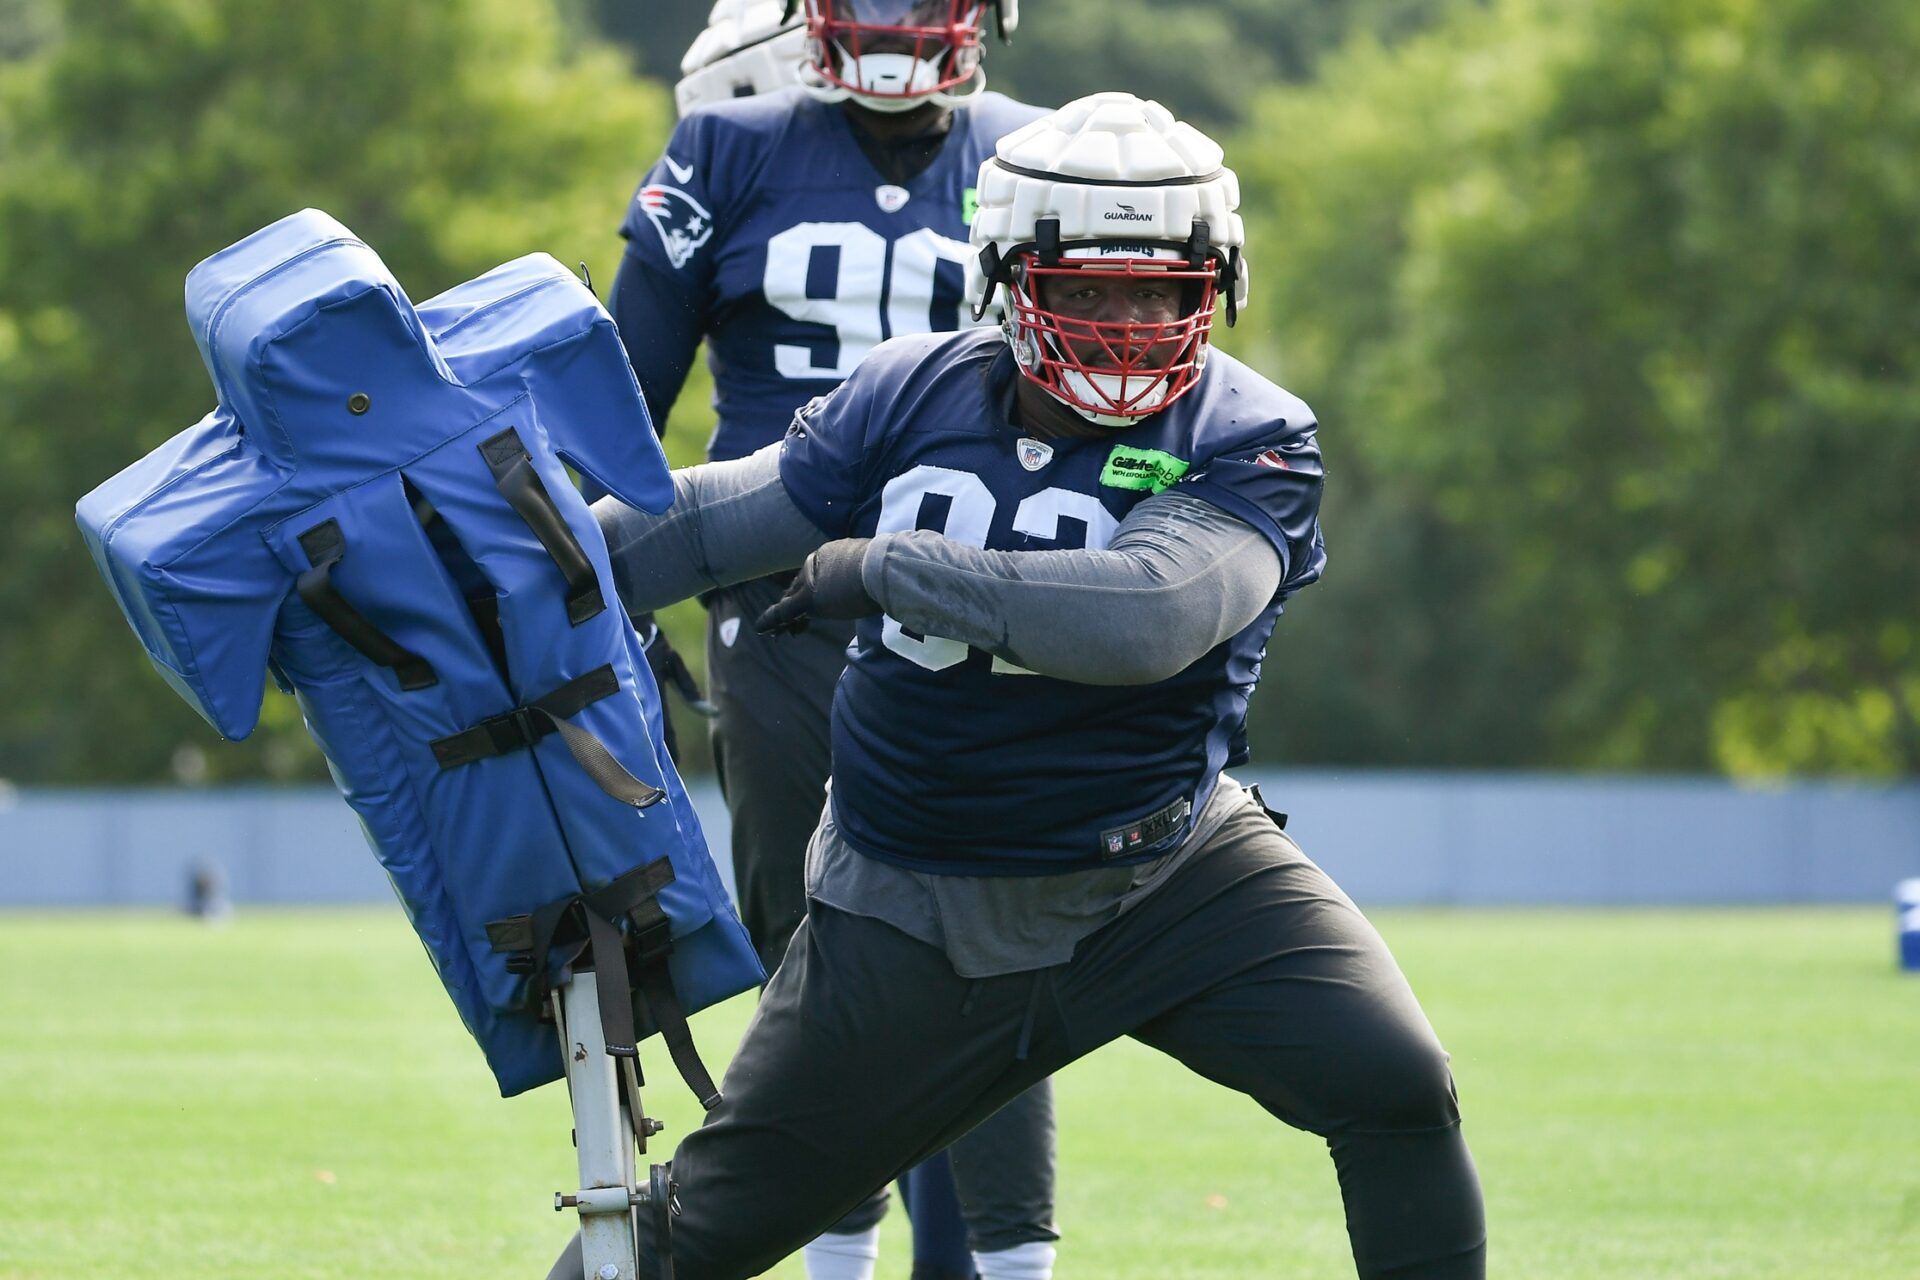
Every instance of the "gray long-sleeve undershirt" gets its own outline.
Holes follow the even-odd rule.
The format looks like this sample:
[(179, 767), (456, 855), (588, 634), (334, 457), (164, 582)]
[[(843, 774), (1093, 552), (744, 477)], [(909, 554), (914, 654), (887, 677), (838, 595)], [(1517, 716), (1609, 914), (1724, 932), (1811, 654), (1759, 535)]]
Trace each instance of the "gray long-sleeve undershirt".
[(1142, 502), (1121, 522), (1105, 550), (987, 551), (921, 530), (878, 537), (862, 562), (864, 584), (889, 615), (911, 629), (958, 640), (1035, 672), (1080, 683), (1106, 685), (1150, 684), (1171, 677), (1252, 622), (1271, 601), (1281, 581), (1282, 563), (1273, 544), (1242, 520), (1199, 498), (1171, 491)]
[(810, 553), (829, 539), (794, 506), (779, 478), (778, 443), (741, 458), (673, 471), (674, 504), (659, 516), (643, 512), (608, 496), (593, 504), (593, 511), (608, 545), (618, 594), (631, 613), (649, 612), (717, 588), (799, 566)]
[[(875, 537), (862, 563), (863, 583), (885, 612), (913, 630), (962, 641), (1043, 675), (1089, 684), (1143, 684), (1172, 676), (1251, 622), (1270, 602), (1281, 581), (1282, 559), (1271, 543), (1248, 524), (1200, 499), (1170, 490), (1133, 508), (1102, 550), (985, 551), (924, 530)], [(608, 497), (593, 507), (612, 553), (617, 588), (630, 611), (639, 612), (798, 564), (828, 538), (795, 507), (780, 480), (777, 444), (744, 458), (675, 471), (675, 505), (661, 516), (648, 515)]]

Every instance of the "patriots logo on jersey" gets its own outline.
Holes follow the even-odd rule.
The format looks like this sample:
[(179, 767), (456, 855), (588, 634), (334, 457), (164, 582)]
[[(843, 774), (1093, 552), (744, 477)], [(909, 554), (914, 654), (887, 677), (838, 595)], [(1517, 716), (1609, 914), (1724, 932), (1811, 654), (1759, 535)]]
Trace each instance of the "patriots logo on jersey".
[(698, 201), (680, 189), (655, 184), (642, 187), (636, 199), (660, 236), (671, 264), (676, 269), (684, 267), (698, 249), (708, 242), (713, 233), (713, 218)]

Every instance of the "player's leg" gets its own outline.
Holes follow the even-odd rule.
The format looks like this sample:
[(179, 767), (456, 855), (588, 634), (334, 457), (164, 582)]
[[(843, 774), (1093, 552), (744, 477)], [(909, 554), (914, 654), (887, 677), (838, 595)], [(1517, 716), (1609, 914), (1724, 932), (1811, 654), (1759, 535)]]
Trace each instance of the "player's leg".
[(1121, 1027), (1219, 1083), (1248, 1094), (1279, 1119), (1326, 1138), (1336, 1167), (1358, 1274), (1368, 1280), (1478, 1280), (1485, 1275), (1485, 1226), (1478, 1178), (1463, 1137), (1447, 1057), (1383, 940), (1344, 894), (1251, 802), (1238, 811), (1165, 886), (1084, 944), (1058, 985), (1076, 1049)]
[(970, 981), (956, 976), (943, 953), (878, 922), (816, 906), (765, 994), (725, 1077), (723, 1104), (679, 1148), (673, 1164), (684, 1212), (676, 1221), (674, 1254), (679, 1280), (721, 1280), (758, 1274), (859, 1204), (894, 1175), (942, 1147), (1062, 1063), (1039, 1055), (1063, 1042), (1055, 1030), (1023, 1036), (1033, 1008), (1034, 974)]
[[(830, 716), (833, 694), (853, 631), (850, 623), (817, 620), (800, 635), (768, 637), (755, 633), (752, 622), (781, 595), (789, 575), (777, 575), (718, 592), (709, 601), (709, 695), (718, 710), (713, 727), (714, 755), (732, 821), (731, 849), (742, 918), (769, 974), (776, 968), (805, 912), (804, 853), (819, 817), (830, 767)], [(934, 1177), (913, 1198), (914, 1258), (932, 1280), (970, 1280), (972, 1269), (959, 1205), (948, 1178)], [(833, 1227), (829, 1237), (806, 1253), (811, 1280), (859, 1280), (869, 1272), (887, 1202), (884, 1189)]]
[(709, 696), (717, 710), (712, 733), (715, 762), (732, 823), (731, 849), (741, 916), (768, 972), (772, 974), (806, 911), (804, 864), (806, 847), (822, 810), (830, 767), (830, 714), (834, 687), (845, 664), (851, 624), (818, 621), (800, 636), (764, 637), (754, 632), (753, 620), (782, 594), (783, 577), (754, 580), (714, 594), (709, 601), (708, 650)]
[[(676, 1151), (672, 1167), (683, 1212), (673, 1221), (676, 1280), (739, 1280), (762, 1273), (858, 1205), (898, 1173), (942, 1148), (1065, 1062), (1057, 1056), (1064, 1042), (1056, 1016), (1035, 1020), (1037, 974), (1020, 974), (976, 981), (959, 978), (942, 952), (885, 924), (815, 905), (765, 992), (723, 1080), (724, 1101)], [(552, 1280), (578, 1280), (578, 1250), (556, 1264)]]
[(1031, 974), (969, 982), (956, 976), (943, 953), (881, 923), (816, 905), (761, 1003), (725, 1078), (726, 1100), (675, 1154), (684, 1212), (676, 1225), (675, 1261), (682, 1280), (757, 1275), (898, 1174), (1001, 1105), (1057, 1064), (1019, 1055), (1032, 1001)]
[(982, 1280), (1046, 1280), (1051, 1276), (1058, 1233), (1054, 1224), (1055, 1128), (1051, 1080), (1040, 1081), (960, 1138), (949, 1149), (974, 1258)]
[(914, 1261), (910, 1280), (971, 1280), (975, 1274), (965, 1224), (957, 1210), (959, 1202), (951, 1161), (944, 1151), (907, 1170), (898, 1180), (899, 1197), (911, 1223)]

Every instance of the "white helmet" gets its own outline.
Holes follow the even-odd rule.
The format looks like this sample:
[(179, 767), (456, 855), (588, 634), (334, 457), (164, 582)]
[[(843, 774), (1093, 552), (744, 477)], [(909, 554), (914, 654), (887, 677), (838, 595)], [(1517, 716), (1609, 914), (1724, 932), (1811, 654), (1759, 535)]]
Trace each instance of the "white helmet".
[(790, 86), (804, 57), (806, 34), (802, 22), (789, 14), (787, 0), (718, 0), (711, 12), (707, 28), (696, 38), (681, 61), (682, 77), (674, 89), (677, 108), (682, 117), (698, 106), (731, 98), (750, 96)]
[(1018, 25), (1018, 0), (786, 0), (789, 15), (803, 6), (807, 33), (805, 56), (798, 74), (799, 82), (814, 97), (831, 103), (850, 99), (870, 110), (901, 113), (931, 101), (946, 106), (962, 105), (984, 91), (985, 77), (981, 64), (983, 24), (987, 10), (993, 10), (999, 39), (1006, 41)]
[[(1158, 105), (1122, 92), (1086, 96), (1005, 136), (980, 171), (970, 239), (979, 252), (968, 268), (967, 295), (977, 318), (985, 314), (1000, 286), (1006, 289), (1003, 327), (1023, 374), (1090, 420), (1122, 427), (1164, 407), (1194, 385), (1205, 365), (1217, 302), (1224, 297), (1229, 326), (1248, 297), (1238, 185), (1217, 144)], [(1102, 321), (1065, 315), (1042, 300), (1042, 287), (1059, 291), (1071, 278), (1111, 286), (1119, 277), (1142, 286), (1179, 289), (1179, 317), (1169, 322)]]

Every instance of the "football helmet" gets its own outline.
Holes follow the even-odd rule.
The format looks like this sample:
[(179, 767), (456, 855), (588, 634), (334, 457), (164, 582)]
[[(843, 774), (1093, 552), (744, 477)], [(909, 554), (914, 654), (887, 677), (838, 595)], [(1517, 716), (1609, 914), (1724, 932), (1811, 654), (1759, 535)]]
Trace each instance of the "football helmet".
[(711, 102), (757, 94), (789, 86), (803, 60), (807, 35), (803, 24), (785, 0), (718, 0), (711, 12), (707, 28), (693, 41), (681, 63), (682, 77), (674, 89), (679, 115)]
[(949, 107), (962, 104), (984, 90), (985, 76), (981, 65), (983, 25), (990, 10), (1000, 39), (1007, 40), (1018, 24), (1018, 0), (786, 0), (789, 15), (803, 8), (806, 31), (805, 55), (798, 74), (801, 85), (816, 98), (829, 102), (849, 100), (874, 111), (902, 112), (932, 101)]
[[(1005, 136), (980, 171), (971, 240), (978, 253), (968, 266), (968, 299), (978, 320), (1005, 289), (1002, 326), (1022, 374), (1091, 421), (1120, 428), (1167, 406), (1192, 387), (1205, 367), (1215, 313), (1223, 308), (1230, 326), (1248, 298), (1237, 176), (1224, 165), (1221, 147), (1157, 103), (1109, 91), (1080, 99)], [(1178, 310), (1157, 321), (1097, 319), (1065, 313), (1061, 303), (1078, 285), (1083, 295), (1117, 286), (1177, 293)]]

